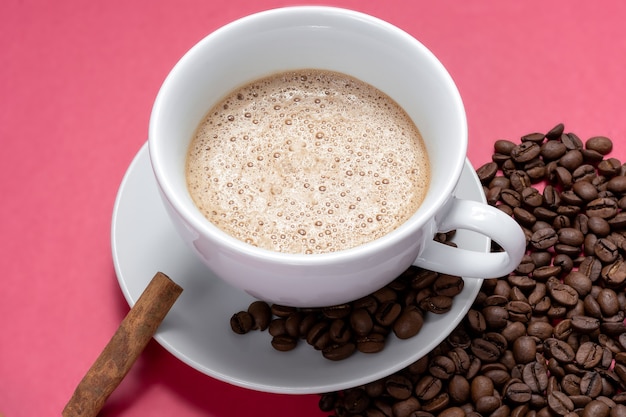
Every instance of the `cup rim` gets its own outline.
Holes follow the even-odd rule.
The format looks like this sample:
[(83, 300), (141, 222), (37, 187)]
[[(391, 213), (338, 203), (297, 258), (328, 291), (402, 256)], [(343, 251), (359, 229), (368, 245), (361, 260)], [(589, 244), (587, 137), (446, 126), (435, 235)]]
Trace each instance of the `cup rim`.
[[(151, 165), (163, 197), (193, 229), (220, 241), (222, 247), (247, 256), (265, 260), (284, 262), (294, 265), (330, 264), (344, 262), (353, 258), (373, 255), (394, 242), (416, 236), (416, 231), (420, 229), (436, 215), (438, 211), (450, 197), (460, 177), (466, 156), (468, 131), (465, 109), (459, 92), (450, 74), (436, 56), (424, 45), (414, 37), (398, 27), (377, 17), (350, 9), (332, 6), (325, 6), (303, 5), (305, 6), (288, 6), (265, 10), (236, 19), (212, 31), (191, 47), (179, 60), (168, 74), (159, 90), (153, 106), (149, 124), (149, 138), (148, 142)], [(243, 25), (281, 15), (288, 15), (293, 13), (316, 13), (320, 14), (331, 13), (336, 16), (359, 20), (374, 24), (403, 38), (430, 60), (432, 64), (439, 67), (440, 77), (445, 81), (457, 110), (458, 124), (465, 139), (460, 144), (465, 148), (457, 154), (462, 155), (459, 161), (451, 161), (449, 175), (452, 180), (446, 183), (446, 189), (440, 189), (436, 198), (428, 207), (421, 206), (416, 213), (395, 229), (379, 238), (351, 248), (326, 253), (302, 254), (279, 252), (259, 247), (243, 242), (220, 229), (204, 217), (196, 207), (191, 207), (180, 199), (180, 191), (174, 186), (162, 170), (158, 160), (162, 157), (159, 143), (153, 138), (157, 137), (155, 120), (163, 116), (161, 110), (164, 97), (172, 78), (176, 77), (180, 70), (204, 44), (226, 32)]]

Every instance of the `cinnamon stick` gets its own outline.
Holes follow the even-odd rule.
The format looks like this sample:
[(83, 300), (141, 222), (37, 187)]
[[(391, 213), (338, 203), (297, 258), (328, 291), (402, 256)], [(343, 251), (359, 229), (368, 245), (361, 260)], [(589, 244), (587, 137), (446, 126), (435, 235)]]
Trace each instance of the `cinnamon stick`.
[(128, 313), (104, 349), (78, 385), (73, 395), (62, 412), (62, 417), (95, 417), (102, 408), (107, 399), (127, 374), (136, 360), (148, 343), (183, 289), (175, 283), (165, 274), (158, 272), (152, 279), (135, 304)]

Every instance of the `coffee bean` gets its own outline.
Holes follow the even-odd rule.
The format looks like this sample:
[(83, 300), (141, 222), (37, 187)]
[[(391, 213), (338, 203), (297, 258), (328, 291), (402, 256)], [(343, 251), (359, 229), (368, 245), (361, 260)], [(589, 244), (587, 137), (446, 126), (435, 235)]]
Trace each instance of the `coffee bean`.
[(520, 163), (527, 162), (538, 157), (541, 152), (541, 147), (537, 143), (530, 141), (526, 141), (516, 146), (511, 150), (510, 154), (512, 158), (515, 162)]
[(429, 367), (429, 371), (433, 376), (442, 380), (446, 380), (450, 378), (455, 373), (456, 369), (455, 363), (448, 356), (438, 355), (432, 359)]
[(517, 363), (526, 364), (531, 362), (535, 360), (535, 356), (537, 352), (536, 341), (530, 336), (523, 336), (513, 341), (513, 354)]
[(589, 371), (584, 373), (580, 380), (580, 394), (593, 398), (595, 398), (601, 394), (602, 390), (602, 378), (598, 372)]
[(548, 381), (547, 366), (542, 362), (535, 361), (528, 363), (523, 367), (522, 374), (522, 379), (526, 385), (530, 388), (532, 392), (537, 393), (543, 393), (547, 388)]
[(252, 330), (254, 323), (252, 315), (246, 311), (242, 311), (233, 315), (230, 320), (231, 329), (238, 334), (245, 334)]
[(356, 339), (356, 346), (357, 350), (363, 353), (376, 353), (382, 351), (385, 345), (386, 338), (383, 334), (379, 333), (372, 332), (364, 336), (361, 336)]
[(584, 342), (578, 349), (576, 353), (575, 358), (576, 362), (581, 366), (586, 369), (590, 369), (595, 367), (601, 362), (602, 356), (603, 351), (600, 345), (593, 342)]
[(271, 311), (274, 316), (285, 318), (289, 316), (292, 313), (297, 311), (296, 307), (280, 305), (278, 304), (274, 304), (272, 305), (271, 306)]
[(334, 361), (338, 361), (343, 360), (351, 356), (356, 350), (356, 345), (353, 343), (347, 343), (345, 344), (332, 344), (328, 345), (322, 349), (322, 354), (324, 358)]
[(617, 208), (617, 203), (614, 199), (603, 197), (605, 198), (598, 198), (589, 202), (586, 206), (586, 213), (590, 218), (595, 216), (606, 219), (613, 217), (617, 214), (618, 206)]
[(413, 397), (409, 397), (409, 398), (395, 402), (392, 406), (392, 413), (394, 417), (413, 417), (414, 413), (420, 410), (421, 406), (417, 398)]
[(373, 320), (369, 312), (364, 308), (359, 308), (352, 311), (350, 318), (350, 324), (353, 330), (357, 336), (364, 336), (370, 333), (373, 327)]
[(505, 390), (504, 394), (506, 399), (515, 404), (521, 404), (526, 403), (530, 401), (532, 392), (529, 386), (522, 382), (515, 382), (508, 385)]
[(424, 322), (424, 316), (421, 310), (415, 306), (411, 305), (404, 309), (393, 324), (393, 333), (400, 339), (408, 339), (418, 334), (422, 327)]
[(497, 173), (498, 169), (498, 165), (494, 162), (490, 162), (485, 164), (477, 169), (476, 172), (482, 184), (487, 184), (494, 178)]
[(449, 297), (454, 297), (462, 291), (464, 287), (464, 282), (462, 278), (458, 276), (451, 275), (445, 274), (439, 274), (438, 278), (433, 284), (433, 290), (437, 295), (441, 295)]
[(435, 397), (436, 395), (440, 393), (443, 386), (442, 380), (431, 375), (424, 375), (416, 384), (414, 390), (416, 397), (422, 401), (428, 401)]
[(555, 391), (548, 395), (547, 400), (549, 409), (554, 413), (558, 415), (563, 416), (574, 410), (574, 405), (570, 398), (565, 394), (559, 391)]
[(577, 303), (578, 299), (578, 294), (575, 289), (566, 284), (558, 283), (553, 286), (548, 288), (548, 291), (553, 300), (560, 304), (564, 306), (573, 306)]
[(603, 267), (600, 274), (604, 281), (606, 285), (610, 288), (616, 288), (622, 285), (626, 279), (626, 264), (622, 258), (618, 257), (614, 262), (610, 264)]
[(441, 295), (436, 295), (425, 298), (419, 303), (420, 309), (431, 312), (435, 314), (442, 314), (448, 312), (452, 307), (452, 298), (447, 296)]
[(565, 342), (561, 340), (554, 338), (548, 338), (544, 343), (550, 356), (554, 358), (558, 361), (562, 363), (568, 363), (572, 362), (575, 358), (575, 353), (571, 347)]
[(606, 155), (612, 151), (613, 147), (612, 141), (608, 138), (604, 136), (595, 136), (588, 139), (585, 144), (586, 149), (594, 150), (602, 154), (602, 155)]
[(411, 381), (406, 377), (402, 375), (398, 374), (393, 374), (385, 379), (385, 390), (391, 397), (395, 399), (404, 400), (410, 397), (413, 391), (413, 385)]
[(271, 341), (271, 344), (273, 348), (279, 351), (289, 351), (294, 349), (297, 345), (297, 339), (286, 334), (283, 335), (274, 336)]
[(544, 228), (534, 232), (530, 240), (531, 245), (535, 248), (541, 250), (547, 249), (557, 243), (558, 239), (557, 233), (554, 229), (550, 228)]
[(510, 155), (511, 152), (517, 145), (513, 142), (509, 140), (503, 139), (499, 139), (494, 142), (494, 151), (501, 154)]

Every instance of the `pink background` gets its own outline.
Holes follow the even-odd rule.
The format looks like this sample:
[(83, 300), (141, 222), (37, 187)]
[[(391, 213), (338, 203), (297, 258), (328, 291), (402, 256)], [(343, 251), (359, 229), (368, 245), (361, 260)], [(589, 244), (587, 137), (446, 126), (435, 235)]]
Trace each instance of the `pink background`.
[[(146, 139), (151, 105), (161, 83), (171, 67), (189, 47), (220, 25), (253, 12), (303, 1), (258, 0), (78, 1), (2, 0), (0, 6), (0, 270), (3, 277), (0, 292), (0, 413), (7, 417), (59, 415), (74, 388), (129, 310), (115, 278), (110, 249), (110, 224), (115, 195), (128, 165)], [(560, 122), (584, 139), (594, 135), (607, 135), (617, 143), (612, 156), (626, 160), (626, 82), (623, 75), (626, 69), (626, 3), (621, 1), (398, 1), (322, 0), (322, 4), (342, 6), (373, 14), (394, 24), (418, 38), (438, 56), (456, 80), (467, 109), (470, 136), (469, 159), (476, 168), (489, 160), (494, 140), (504, 138), (516, 140), (525, 133), (547, 130)], [(190, 368), (152, 341), (124, 382), (109, 399), (102, 416), (321, 416), (315, 395), (291, 396), (253, 392), (218, 382)]]

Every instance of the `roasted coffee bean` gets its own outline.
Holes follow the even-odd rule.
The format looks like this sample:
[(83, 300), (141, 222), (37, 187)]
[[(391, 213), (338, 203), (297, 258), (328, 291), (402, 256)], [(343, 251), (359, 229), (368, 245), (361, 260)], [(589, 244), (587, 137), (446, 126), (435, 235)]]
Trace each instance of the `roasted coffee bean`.
[(533, 187), (527, 187), (522, 190), (521, 194), (521, 198), (524, 204), (529, 207), (534, 208), (540, 207), (543, 203), (543, 197), (541, 193), (537, 189)]
[(512, 158), (515, 162), (520, 163), (527, 162), (538, 157), (541, 153), (541, 147), (537, 143), (530, 141), (524, 141), (516, 146), (511, 150), (510, 154)]
[(526, 331), (528, 335), (543, 340), (548, 338), (552, 335), (553, 331), (553, 327), (550, 323), (546, 322), (532, 321), (527, 324)]
[(400, 374), (393, 374), (385, 379), (385, 390), (391, 397), (395, 399), (404, 400), (410, 397), (413, 391), (413, 385), (411, 381), (406, 377)]
[(421, 405), (416, 397), (409, 397), (409, 398), (395, 402), (392, 406), (392, 413), (394, 417), (411, 417), (415, 415), (414, 413), (419, 411), (421, 409)]
[(510, 155), (511, 151), (517, 146), (514, 142), (504, 139), (499, 139), (494, 142), (494, 151), (497, 153), (505, 154)]
[(598, 330), (600, 325), (600, 321), (596, 318), (588, 316), (577, 315), (572, 317), (571, 321), (570, 321), (572, 329), (580, 334), (589, 334), (594, 332)]
[(579, 230), (571, 227), (565, 227), (558, 230), (558, 242), (564, 244), (572, 246), (578, 246), (582, 245), (584, 241), (584, 237), (583, 233)]
[(460, 374), (467, 374), (471, 365), (471, 359), (467, 351), (459, 347), (456, 347), (447, 354), (454, 364), (455, 368), (455, 373)]
[(572, 362), (575, 358), (575, 353), (573, 349), (565, 342), (561, 340), (554, 338), (548, 338), (544, 343), (550, 356), (554, 358), (558, 361), (562, 363), (568, 363)]
[(455, 364), (449, 356), (439, 355), (432, 359), (429, 367), (429, 371), (433, 376), (442, 380), (446, 380), (450, 378), (456, 372), (456, 368)]
[(292, 313), (297, 311), (296, 307), (282, 305), (276, 304), (272, 304), (271, 307), (271, 311), (273, 315), (278, 317), (285, 318), (289, 316)]
[(433, 290), (437, 295), (441, 295), (449, 297), (454, 297), (460, 293), (464, 287), (464, 282), (461, 277), (447, 274), (440, 274), (438, 279), (433, 283)]
[[(621, 162), (615, 158), (609, 158), (599, 162), (597, 166), (598, 175), (608, 177), (610, 178), (614, 176), (619, 175), (621, 168)], [(620, 191), (608, 190), (614, 192), (618, 192)]]
[(596, 367), (600, 363), (603, 354), (603, 350), (601, 346), (593, 342), (586, 342), (581, 344), (576, 353), (575, 358), (576, 362), (585, 369), (590, 369)]
[(614, 217), (617, 213), (618, 208), (617, 203), (614, 199), (603, 197), (605, 198), (598, 198), (589, 202), (586, 206), (586, 213), (590, 218), (595, 216), (606, 219)]
[(364, 336), (361, 336), (356, 339), (356, 346), (357, 350), (363, 353), (376, 353), (382, 351), (385, 345), (386, 338), (383, 334), (379, 333), (372, 332)]
[(494, 178), (497, 173), (498, 169), (498, 165), (494, 162), (490, 162), (485, 164), (477, 169), (476, 172), (482, 184), (487, 184)]
[(604, 283), (610, 288), (616, 288), (622, 285), (626, 279), (626, 264), (620, 255), (616, 261), (610, 264), (603, 267), (600, 274), (603, 279)]
[(421, 310), (415, 306), (412, 305), (405, 308), (395, 321), (393, 324), (393, 333), (400, 339), (408, 339), (418, 334), (422, 327), (424, 322), (424, 316)]
[[(572, 187), (572, 191), (575, 192), (578, 197), (587, 202), (594, 200), (598, 197), (598, 192), (597, 188), (593, 186), (590, 182), (581, 180), (575, 182)], [(590, 168), (593, 170), (593, 167)]]
[(497, 345), (493, 343), (482, 338), (477, 338), (472, 341), (470, 349), (472, 353), (482, 361), (485, 362), (495, 362), (500, 356), (501, 352)]
[(447, 296), (441, 295), (436, 295), (425, 298), (419, 303), (420, 309), (431, 312), (435, 314), (442, 314), (448, 312), (452, 307), (452, 298)]
[(358, 336), (364, 336), (370, 333), (374, 325), (372, 317), (368, 311), (364, 308), (360, 308), (353, 310), (350, 316), (350, 324), (354, 332)]
[(392, 301), (388, 301), (381, 305), (376, 312), (374, 316), (376, 322), (383, 326), (391, 326), (400, 314), (402, 309), (400, 304)]
[(573, 306), (577, 304), (578, 298), (578, 294), (575, 289), (568, 285), (560, 283), (557, 283), (547, 289), (552, 299), (558, 303), (563, 306)]
[(596, 297), (597, 302), (602, 312), (603, 316), (612, 316), (618, 313), (620, 309), (620, 307), (617, 295), (614, 290), (608, 288), (604, 288), (599, 291)]
[(532, 392), (537, 393), (543, 393), (547, 389), (548, 381), (547, 367), (544, 362), (533, 361), (525, 365), (522, 371), (522, 379), (526, 385), (530, 388)]
[[(349, 324), (345, 321), (340, 319), (336, 319), (331, 322), (329, 329), (329, 332), (332, 342), (339, 344), (344, 344), (352, 339), (352, 333)], [(288, 332), (290, 335), (289, 328), (289, 317), (286, 324)], [(299, 322), (298, 327), (299, 329)]]
[(506, 399), (515, 404), (521, 404), (526, 403), (530, 401), (532, 392), (529, 386), (522, 382), (513, 382), (515, 383), (508, 384), (505, 390), (504, 395)]
[(521, 198), (521, 194), (517, 191), (513, 189), (503, 189), (501, 192), (501, 199), (506, 205), (510, 206), (511, 210), (516, 207), (521, 207), (522, 202)]
[(613, 144), (611, 140), (607, 137), (603, 136), (595, 136), (588, 139), (585, 143), (585, 149), (595, 150), (603, 155), (607, 155), (613, 148)]
[(524, 364), (530, 363), (536, 359), (537, 348), (536, 343), (534, 338), (530, 336), (522, 336), (515, 340), (512, 348), (513, 354), (517, 363)]
[(435, 397), (436, 395), (440, 393), (443, 386), (443, 382), (438, 378), (431, 375), (424, 375), (416, 384), (414, 390), (415, 396), (422, 401), (428, 401)]
[(595, 244), (593, 249), (595, 254), (598, 259), (604, 263), (610, 263), (615, 261), (619, 255), (618, 248), (612, 241), (606, 238), (599, 238)]
[(475, 404), (480, 398), (488, 396), (493, 396), (494, 388), (493, 381), (487, 377), (480, 375), (474, 378), (471, 383), (471, 399)]
[(581, 413), (581, 417), (608, 417), (610, 412), (608, 405), (601, 401), (597, 400), (593, 400), (586, 405)]
[(266, 302), (260, 301), (255, 301), (250, 304), (247, 311), (253, 318), (253, 329), (266, 330), (271, 320), (272, 316), (271, 308)]
[(279, 351), (289, 351), (294, 349), (297, 345), (297, 339), (291, 336), (285, 334), (283, 335), (274, 336), (271, 341), (271, 344), (273, 348)]
[(584, 297), (591, 291), (592, 283), (590, 279), (586, 275), (579, 271), (572, 271), (566, 275), (563, 280), (563, 283), (570, 286), (577, 292), (580, 297)]
[(561, 416), (565, 416), (570, 412), (574, 410), (574, 405), (570, 398), (565, 394), (559, 391), (555, 391), (547, 396), (547, 400), (549, 409), (554, 413)]
[(541, 155), (545, 161), (557, 160), (561, 157), (567, 152), (567, 148), (565, 146), (562, 142), (554, 140), (549, 140), (541, 145)]
[(329, 322), (325, 321), (320, 321), (311, 327), (306, 337), (306, 341), (317, 350), (323, 350), (326, 346), (330, 344), (330, 335), (328, 331), (329, 326)]
[(508, 323), (506, 327), (502, 330), (501, 334), (507, 341), (510, 344), (514, 343), (518, 339), (522, 337), (526, 334), (527, 330), (525, 324), (519, 321), (515, 321)]
[(338, 361), (343, 360), (351, 356), (356, 350), (356, 345), (353, 343), (348, 343), (344, 344), (331, 344), (322, 349), (322, 354), (324, 358), (334, 361)]
[(557, 243), (558, 239), (558, 234), (554, 229), (550, 228), (544, 228), (534, 232), (530, 240), (531, 245), (535, 248), (541, 250), (547, 249)]
[(573, 172), (577, 168), (583, 164), (584, 160), (582, 152), (577, 149), (573, 149), (575, 150), (570, 150), (565, 153), (558, 161), (559, 165), (567, 169), (568, 171)]
[(615, 194), (623, 194), (626, 190), (626, 176), (621, 175), (617, 175), (609, 180), (607, 183), (607, 190)]
[(595, 398), (599, 396), (602, 392), (602, 378), (598, 372), (589, 371), (584, 373), (580, 380), (580, 393), (591, 398)]
[(252, 330), (254, 325), (254, 321), (252, 315), (246, 311), (242, 311), (233, 315), (230, 320), (231, 329), (238, 334), (245, 334)]
[(457, 375), (452, 376), (448, 383), (448, 392), (451, 402), (457, 404), (462, 404), (466, 403), (469, 399), (471, 390), (469, 382), (466, 377), (457, 374)]

